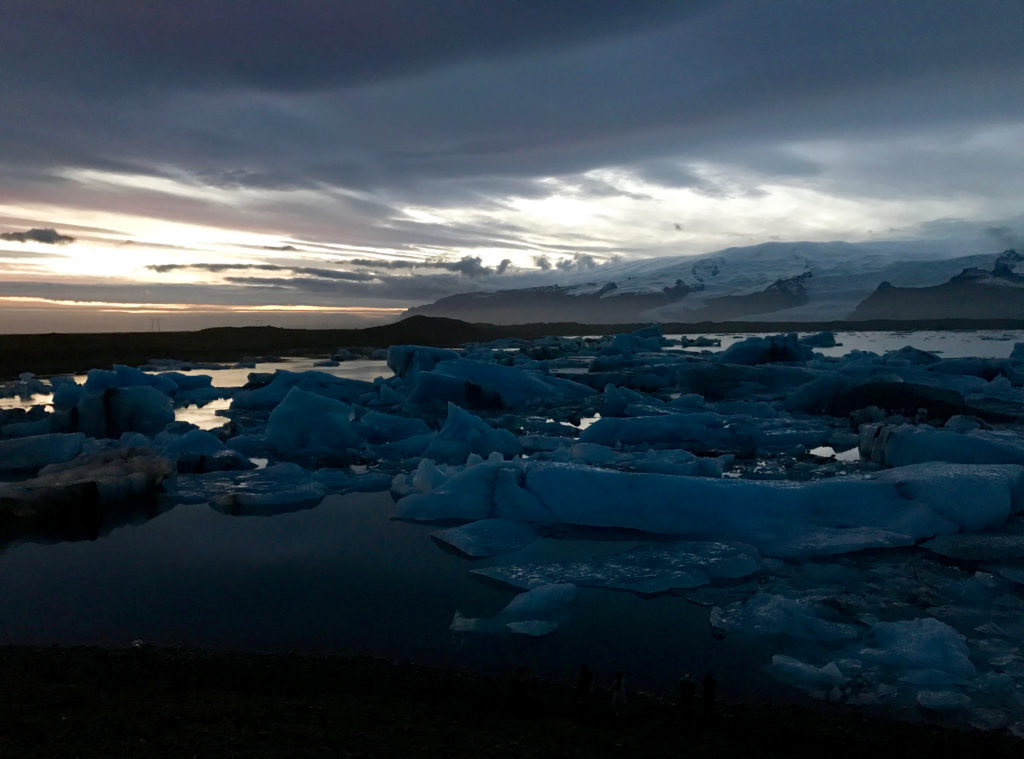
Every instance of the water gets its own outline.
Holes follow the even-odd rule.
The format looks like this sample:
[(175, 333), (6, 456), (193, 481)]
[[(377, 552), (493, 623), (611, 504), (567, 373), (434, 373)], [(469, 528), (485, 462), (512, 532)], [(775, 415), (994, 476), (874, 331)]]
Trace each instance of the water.
[[(513, 591), (478, 579), (468, 571), (490, 561), (470, 561), (443, 550), (428, 537), (433, 527), (390, 520), (393, 504), (388, 493), (331, 496), (315, 508), (267, 517), (232, 517), (202, 505), (159, 504), (162, 514), (142, 523), (111, 528), (96, 540), (43, 544), (26, 542), (0, 549), (0, 643), (125, 645), (137, 638), (153, 644), (260, 650), (356, 653), (500, 672), (523, 663), (539, 674), (570, 680), (584, 660), (599, 674), (625, 668), (632, 684), (669, 689), (682, 672), (714, 671), (730, 697), (798, 697), (795, 691), (784, 691), (762, 670), (772, 653), (771, 642), (747, 636), (712, 639), (707, 609), (674, 596), (642, 598), (623, 592), (584, 588), (556, 634), (539, 639), (510, 636), (460, 636), (448, 632), (455, 611), (471, 617), (495, 615), (512, 597)], [(825, 355), (840, 355), (855, 349), (881, 353), (910, 345), (946, 356), (1007, 357), (1024, 332), (837, 332), (840, 347), (818, 350)], [(313, 358), (259, 364), (255, 369), (195, 370), (189, 373), (211, 375), (215, 387), (241, 387), (251, 372), (318, 370), (365, 381), (391, 374), (383, 361), (352, 361), (333, 367), (315, 367)], [(612, 540), (542, 539), (512, 558), (539, 559), (630, 548), (628, 537)], [(230, 406), (227, 400), (177, 410), (177, 417), (210, 428), (224, 422), (215, 412)], [(30, 401), (0, 398), (1, 407), (27, 407), (50, 399), (38, 396)], [(748, 336), (720, 334), (723, 348)]]
[[(236, 388), (246, 384), (250, 373), (272, 373), (278, 370), (298, 372), (314, 370), (341, 377), (371, 382), (378, 377), (390, 377), (392, 373), (385, 361), (363, 359), (344, 362), (335, 367), (319, 367), (314, 365), (319, 359), (311, 357), (300, 357), (259, 363), (253, 368), (195, 369), (179, 372), (188, 375), (210, 375), (212, 386), (220, 388)], [(226, 418), (216, 412), (230, 408), (231, 399), (218, 399), (199, 407), (192, 405), (175, 409), (175, 420), (192, 423), (203, 429), (211, 429), (225, 424)], [(48, 409), (52, 407), (52, 395), (35, 395), (31, 400), (7, 397), (0, 397), (0, 409), (23, 408), (27, 409), (35, 405), (45, 405)], [(86, 374), (74, 375), (76, 383), (83, 384), (86, 380)]]
[[(428, 536), (433, 527), (389, 520), (393, 505), (388, 494), (334, 495), (313, 509), (269, 517), (231, 517), (203, 505), (179, 505), (141, 525), (123, 526), (94, 541), (15, 545), (0, 553), (0, 643), (126, 645), (135, 638), (154, 644), (256, 650), (356, 653), (497, 672), (525, 663), (534, 673), (569, 680), (584, 660), (600, 674), (626, 668), (633, 684), (669, 690), (681, 673), (713, 669), (734, 696), (756, 697), (778, 689), (758, 667), (770, 656), (763, 643), (738, 637), (717, 641), (711, 638), (706, 609), (670, 596), (645, 599), (623, 592), (583, 589), (560, 630), (543, 639), (508, 636), (458, 636), (447, 631), (456, 609), (468, 616), (492, 616), (508, 603), (515, 591), (476, 579), (468, 569), (489, 565), (487, 560), (471, 561), (442, 550)], [(566, 556), (629, 548), (630, 541), (547, 540), (525, 549), (524, 557)]]
[[(869, 351), (881, 354), (910, 345), (916, 348), (935, 353), (943, 358), (975, 357), (988, 358), (1007, 358), (1013, 349), (1014, 343), (1024, 341), (1024, 330), (966, 330), (962, 331), (894, 331), (872, 332), (852, 331), (835, 333), (837, 346), (829, 348), (814, 348), (815, 352), (828, 356), (838, 357), (856, 350)], [(737, 334), (715, 333), (668, 334), (666, 338), (694, 337), (703, 336), (721, 340), (721, 346), (708, 348), (686, 348), (674, 347), (673, 350), (704, 350), (718, 352), (751, 336), (762, 337), (770, 333), (747, 333)], [(797, 333), (801, 338), (817, 333)]]

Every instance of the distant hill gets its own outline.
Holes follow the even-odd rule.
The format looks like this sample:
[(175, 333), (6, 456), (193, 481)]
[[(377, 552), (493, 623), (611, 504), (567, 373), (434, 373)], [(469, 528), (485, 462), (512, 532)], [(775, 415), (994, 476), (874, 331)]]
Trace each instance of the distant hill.
[(851, 320), (958, 318), (974, 319), (997, 318), (1024, 318), (1024, 276), (1015, 273), (1014, 266), (1024, 260), (1023, 256), (1012, 250), (1007, 250), (997, 258), (991, 270), (974, 267), (965, 269), (944, 283), (928, 287), (897, 287), (888, 282), (882, 282), (874, 292), (859, 305), (850, 316)]

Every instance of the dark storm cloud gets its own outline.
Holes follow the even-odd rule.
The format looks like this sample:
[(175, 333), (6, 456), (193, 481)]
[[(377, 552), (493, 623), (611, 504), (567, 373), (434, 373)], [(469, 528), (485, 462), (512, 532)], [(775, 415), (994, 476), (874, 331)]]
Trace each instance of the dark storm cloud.
[(24, 232), (18, 232), (0, 233), (0, 239), (16, 242), (35, 242), (47, 244), (67, 244), (73, 242), (75, 238), (58, 233), (54, 228), (34, 228)]
[[(103, 3), (69, 3), (57, 0), (0, 4), (5, 19), (0, 66), (19, 75), (99, 92), (127, 87), (145, 91), (155, 86), (218, 89), (232, 84), (262, 90), (292, 91), (372, 81), (485, 55), (517, 53), (553, 44), (560, 45), (646, 26), (681, 14), (677, 4), (654, 0), (549, 0), (543, 3), (525, 3), (520, 0), (373, 0), (305, 0), (297, 5), (270, 0), (249, 0), (243, 4), (221, 0), (177, 0), (173, 3), (139, 3), (135, 0), (108, 0)], [(38, 58), (42, 39), (48, 52), (44, 59), (26, 64), (27, 58)]]
[[(1019, 74), (1020, 5), (1014, 2), (894, 4), (887, 2), (672, 3), (658, 2), (430, 2), (338, 3), (318, 0), (291, 7), (267, 0), (245, 4), (202, 1), (146, 5), (128, 0), (91, 4), (53, 1), (7, 4), (0, 30), (0, 68), (8, 74), (2, 89), (21, 109), (6, 109), (13, 142), (27, 139), (41, 157), (60, 146), (60, 160), (99, 166), (99, 161), (187, 164), (195, 174), (257, 187), (302, 182), (312, 175), (344, 185), (371, 186), (402, 176), (482, 175), (473, 168), (484, 164), (510, 176), (536, 176), (545, 164), (559, 173), (590, 168), (599, 154), (615, 163), (660, 153), (659, 136), (635, 131), (677, 127), (668, 143), (708, 138), (710, 130), (777, 131), (794, 107), (854, 93), (850, 109), (826, 102), (832, 117), (876, 124), (893, 123), (893, 109), (909, 118), (895, 92), (882, 99), (883, 110), (869, 114), (856, 107), (864, 93), (917, 76), (922, 88), (937, 97), (927, 76), (961, 71), (971, 85), (1002, 76)], [(288, 108), (289, 95), (313, 91), (299, 109)], [(53, 102), (54, 90), (64, 90), (74, 102)], [(264, 151), (275, 143), (285, 147), (278, 160)], [(57, 110), (71, 107), (76, 118), (54, 119)], [(940, 100), (946, 118), (952, 117), (946, 96)], [(1018, 103), (1003, 103), (1003, 110), (1019, 111)], [(743, 116), (760, 110), (756, 123)]]
[[(869, 171), (842, 184), (822, 161), (786, 152), (786, 144), (799, 140), (886, 139), (893, 135), (1021, 121), (1023, 106), (1018, 94), (1024, 71), (1020, 47), (1024, 10), (1018, 1), (895, 3), (886, 0), (735, 2), (450, 0), (312, 1), (294, 4), (257, 0), (243, 4), (194, 0), (173, 3), (0, 1), (0, 164), (6, 181), (0, 199), (128, 211), (148, 215), (379, 247), (516, 247), (526, 232), (456, 224), (421, 225), (394, 221), (406, 205), (439, 208), (461, 206), (500, 211), (510, 198), (540, 198), (556, 190), (542, 180), (558, 176), (579, 198), (643, 197), (613, 183), (578, 177), (594, 168), (613, 167), (664, 187), (686, 187), (720, 198), (745, 191), (694, 171), (692, 164), (710, 160), (747, 169), (762, 177), (804, 177), (837, 182), (851, 194), (954, 191), (974, 165), (973, 190), (991, 170), (970, 156), (952, 164), (925, 155), (900, 163), (881, 150)], [(117, 193), (63, 178), (69, 170), (86, 168), (193, 181), (235, 191), (310, 190), (330, 200), (314, 208), (307, 200), (251, 199), (233, 205), (127, 190)]]

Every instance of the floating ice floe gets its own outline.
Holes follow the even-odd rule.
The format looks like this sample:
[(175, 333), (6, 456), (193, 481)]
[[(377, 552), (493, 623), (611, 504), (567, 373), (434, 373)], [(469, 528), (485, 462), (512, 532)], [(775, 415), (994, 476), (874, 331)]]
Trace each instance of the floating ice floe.
[(472, 570), (476, 574), (525, 589), (552, 583), (571, 583), (578, 586), (601, 587), (631, 591), (643, 595), (653, 595), (676, 589), (687, 589), (705, 585), (716, 579), (733, 579), (745, 577), (758, 572), (762, 567), (760, 556), (751, 545), (710, 541), (677, 541), (641, 546), (615, 554), (565, 562), (530, 563), (526, 564), (506, 563), (493, 567)]
[(486, 618), (468, 618), (456, 611), (450, 627), (453, 632), (476, 633), (510, 633), (539, 637), (554, 632), (558, 626), (558, 621), (554, 618), (576, 599), (578, 591), (574, 585), (563, 583), (541, 585), (518, 595), (494, 617)]

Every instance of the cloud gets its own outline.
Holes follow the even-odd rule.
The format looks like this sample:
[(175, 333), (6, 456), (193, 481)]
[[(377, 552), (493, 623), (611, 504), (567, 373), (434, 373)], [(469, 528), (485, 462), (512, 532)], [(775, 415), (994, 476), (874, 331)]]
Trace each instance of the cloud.
[(588, 254), (577, 253), (571, 258), (565, 258), (558, 261), (555, 265), (559, 270), (568, 272), (573, 271), (580, 271), (589, 269), (593, 269), (599, 265), (599, 261), (592, 255)]
[(538, 255), (533, 257), (533, 264), (543, 271), (548, 271), (553, 267), (550, 258), (546, 255)]
[(505, 274), (513, 261), (504, 258), (496, 267), (485, 266), (481, 257), (467, 255), (455, 261), (439, 259), (418, 261), (398, 259), (377, 259), (357, 258), (345, 260), (348, 264), (356, 266), (369, 267), (385, 270), (390, 269), (395, 270), (438, 269), (450, 271), (469, 277), (474, 277)]
[(1007, 226), (993, 226), (985, 228), (985, 233), (1000, 245), (1009, 248), (1017, 249), (1019, 252), (1024, 250), (1024, 234), (1014, 230)]
[(291, 272), (295, 274), (323, 279), (362, 282), (373, 280), (373, 275), (357, 272), (342, 271), (312, 267), (291, 266), (272, 264), (196, 263), (192, 264), (157, 264), (147, 265), (147, 269), (160, 273), (164, 273), (180, 270), (195, 270), (216, 273), (245, 270), (279, 272)]
[(33, 228), (25, 232), (12, 232), (0, 234), (0, 239), (17, 242), (35, 242), (47, 244), (68, 244), (74, 241), (73, 237), (61, 234), (52, 228)]

